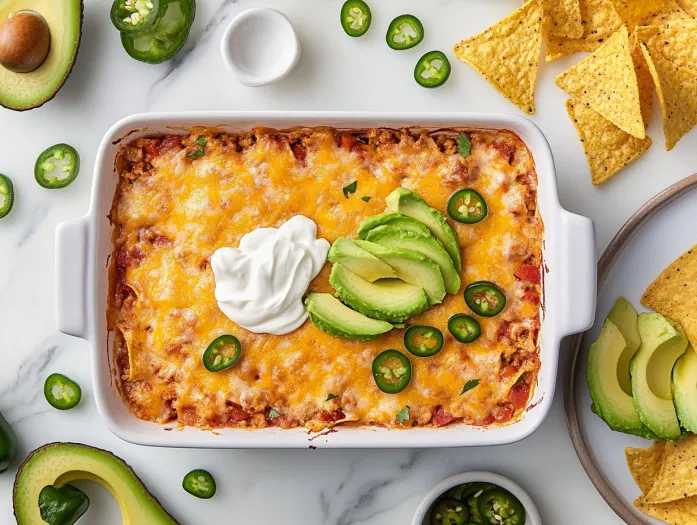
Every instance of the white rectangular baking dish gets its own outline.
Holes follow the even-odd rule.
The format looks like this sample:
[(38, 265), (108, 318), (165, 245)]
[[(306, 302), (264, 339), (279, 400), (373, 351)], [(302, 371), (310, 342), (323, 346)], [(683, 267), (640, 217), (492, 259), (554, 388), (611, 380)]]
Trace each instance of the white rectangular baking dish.
[[(425, 114), (373, 114), (326, 112), (271, 112), (267, 113), (229, 112), (199, 112), (195, 113), (134, 115), (117, 122), (104, 136), (96, 158), (90, 210), (86, 216), (59, 224), (56, 231), (57, 253), (57, 322), (59, 331), (86, 339), (92, 346), (91, 362), (95, 400), (99, 411), (110, 430), (125, 441), (152, 446), (217, 448), (366, 447), (442, 447), (505, 444), (525, 438), (537, 429), (550, 409), (554, 393), (560, 343), (564, 336), (588, 329), (593, 324), (596, 292), (596, 264), (594, 226), (590, 219), (567, 212), (559, 204), (553, 157), (543, 133), (529, 120), (517, 116), (461, 113)], [(523, 419), (509, 426), (482, 428), (454, 424), (441, 428), (421, 428), (398, 430), (370, 427), (338, 427), (332, 431), (313, 435), (302, 429), (283, 430), (276, 428), (255, 430), (219, 429), (214, 432), (141, 421), (130, 413), (118, 391), (113, 377), (105, 315), (108, 289), (108, 261), (111, 251), (111, 227), (108, 217), (118, 177), (115, 171), (115, 157), (121, 141), (154, 134), (183, 133), (187, 128), (204, 125), (234, 131), (260, 126), (282, 129), (300, 126), (330, 126), (338, 128), (401, 127), (441, 128), (454, 126), (512, 130), (523, 139), (533, 154), (539, 181), (538, 204), (545, 227), (543, 253), (545, 267), (543, 321), (540, 335), (541, 363), (538, 386)]]

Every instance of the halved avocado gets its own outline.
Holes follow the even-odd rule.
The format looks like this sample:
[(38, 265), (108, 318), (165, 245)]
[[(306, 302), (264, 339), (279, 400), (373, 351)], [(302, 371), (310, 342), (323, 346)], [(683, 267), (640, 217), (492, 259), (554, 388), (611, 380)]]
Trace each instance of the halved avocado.
[(48, 25), (50, 33), (50, 46), (47, 57), (37, 69), (26, 73), (17, 73), (0, 66), (0, 105), (10, 109), (21, 111), (39, 107), (53, 98), (69, 76), (76, 58), (80, 42), (83, 17), (83, 0), (8, 0), (0, 3), (0, 24), (5, 23), (9, 16), (16, 12), (26, 10), (34, 11), (43, 17)]
[(431, 232), (422, 222), (398, 212), (386, 212), (384, 213), (369, 217), (362, 223), (357, 233), (359, 239), (365, 239), (370, 230), (382, 225), (391, 225), (403, 230), (413, 231), (416, 233), (427, 235)]
[(390, 331), (393, 327), (390, 323), (370, 318), (349, 308), (329, 293), (310, 293), (305, 300), (306, 309), (311, 320), (319, 329), (330, 335), (352, 340), (372, 340), (382, 334)]
[(423, 288), (410, 284), (398, 279), (382, 279), (373, 283), (369, 282), (350, 271), (340, 264), (334, 264), (330, 274), (329, 281), (339, 298), (350, 307), (371, 318), (391, 322), (398, 323), (424, 311), (428, 308), (428, 300)]
[(375, 281), (382, 278), (392, 278), (396, 277), (394, 270), (388, 265), (374, 255), (359, 247), (350, 240), (344, 237), (339, 237), (332, 245), (328, 253), (327, 259), (331, 262), (341, 264), (354, 273), (371, 282)]
[(14, 512), (18, 525), (37, 525), (43, 523), (38, 506), (39, 494), (44, 487), (51, 485), (57, 488), (76, 480), (85, 479), (95, 481), (111, 492), (119, 504), (124, 525), (177, 525), (177, 521), (165, 511), (155, 497), (151, 495), (132, 469), (122, 460), (111, 453), (103, 450), (76, 443), (51, 443), (32, 452), (19, 469), (13, 488), (13, 500)]
[(687, 351), (676, 361), (672, 374), (672, 390), (675, 404), (679, 420), (684, 428), (690, 432), (697, 433), (697, 353), (693, 347), (688, 344)]
[(450, 256), (457, 271), (461, 272), (462, 266), (459, 242), (457, 235), (442, 213), (428, 205), (418, 194), (405, 188), (396, 188), (386, 199), (386, 203), (389, 210), (401, 213), (422, 222), (443, 245)]
[(638, 329), (638, 316), (636, 311), (626, 298), (619, 297), (608, 315), (608, 320), (612, 322), (620, 331), (625, 341), (626, 345), (617, 363), (617, 375), (620, 386), (624, 392), (630, 396), (632, 396), (630, 372), (630, 362), (640, 345), (641, 341)]

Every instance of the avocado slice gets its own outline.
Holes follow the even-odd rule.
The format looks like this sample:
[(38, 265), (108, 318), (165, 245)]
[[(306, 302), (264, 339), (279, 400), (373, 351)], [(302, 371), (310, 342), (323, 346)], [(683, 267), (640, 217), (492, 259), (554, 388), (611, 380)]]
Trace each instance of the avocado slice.
[(429, 305), (441, 303), (446, 293), (443, 277), (439, 267), (429, 258), (416, 251), (385, 247), (368, 241), (357, 240), (353, 242), (359, 247), (377, 257), (392, 268), (398, 278), (408, 283), (422, 287), (427, 294)]
[(370, 318), (349, 308), (329, 293), (309, 293), (305, 301), (306, 309), (311, 320), (319, 329), (330, 335), (352, 340), (371, 340), (386, 332), (392, 330), (393, 326), (387, 322)]
[(619, 329), (625, 341), (626, 346), (619, 359), (617, 367), (618, 380), (623, 391), (630, 396), (632, 396), (630, 372), (629, 370), (630, 362), (642, 342), (639, 335), (637, 320), (638, 316), (636, 311), (626, 298), (619, 297), (608, 315), (608, 319)]
[(374, 319), (398, 323), (424, 311), (429, 307), (427, 297), (422, 287), (406, 283), (398, 279), (384, 279), (371, 283), (363, 279), (340, 264), (334, 264), (328, 280), (340, 299), (349, 306), (367, 316)]
[(674, 364), (687, 348), (687, 339), (682, 330), (662, 315), (642, 313), (638, 318), (638, 328), (642, 343), (630, 363), (631, 380), (635, 407), (643, 423), (661, 439), (670, 440), (681, 439), (682, 433), (673, 401), (671, 386), (671, 376)]
[(344, 237), (340, 237), (334, 242), (329, 251), (327, 258), (330, 262), (341, 264), (351, 271), (369, 282), (373, 282), (382, 278), (392, 278), (396, 277), (394, 270), (387, 264), (372, 254), (356, 245), (350, 240)]
[(396, 188), (386, 199), (386, 203), (389, 210), (398, 212), (422, 222), (443, 245), (450, 256), (457, 272), (461, 272), (462, 266), (459, 242), (456, 233), (448, 223), (445, 217), (437, 210), (431, 207), (416, 193), (405, 188)]
[(163, 509), (155, 497), (151, 495), (133, 471), (124, 461), (107, 451), (75, 443), (52, 443), (39, 448), (30, 454), (18, 471), (13, 490), (13, 498), (14, 512), (18, 525), (35, 525), (43, 523), (38, 505), (40, 490), (49, 485), (59, 488), (75, 480), (88, 479), (99, 483), (112, 493), (119, 504), (124, 525), (177, 525), (177, 521)]
[(50, 45), (47, 57), (39, 67), (31, 72), (19, 73), (0, 67), (0, 105), (10, 109), (21, 111), (39, 107), (53, 98), (70, 74), (76, 58), (80, 42), (83, 17), (83, 2), (79, 0), (63, 0), (51, 2), (36, 2), (32, 0), (10, 0), (0, 3), (0, 24), (6, 21), (10, 15), (18, 11), (29, 10), (38, 12), (47, 22), (50, 34)]
[(357, 232), (359, 239), (365, 239), (370, 230), (382, 225), (391, 225), (403, 230), (407, 230), (426, 235), (431, 232), (422, 222), (398, 212), (386, 212), (384, 213), (369, 217), (364, 221)]
[(692, 433), (697, 433), (697, 352), (689, 343), (687, 349), (677, 361), (672, 372), (672, 389), (674, 401), (679, 420), (683, 428)]
[(423, 235), (410, 231), (405, 231), (388, 225), (384, 225), (371, 230), (366, 237), (366, 241), (376, 243), (386, 247), (416, 251), (429, 258), (438, 265), (442, 274), (447, 292), (453, 294), (457, 293), (461, 284), (459, 273), (447, 252), (439, 241), (431, 235)]
[[(652, 432), (644, 425), (635, 409), (634, 401), (630, 393), (626, 393), (621, 385), (620, 378), (624, 371), (619, 368), (628, 346), (621, 332), (609, 318), (605, 322), (597, 340), (591, 345), (586, 374), (593, 404), (592, 411), (605, 421), (612, 430), (636, 435), (651, 439), (655, 438)], [(629, 364), (627, 360), (627, 375), (629, 375)]]

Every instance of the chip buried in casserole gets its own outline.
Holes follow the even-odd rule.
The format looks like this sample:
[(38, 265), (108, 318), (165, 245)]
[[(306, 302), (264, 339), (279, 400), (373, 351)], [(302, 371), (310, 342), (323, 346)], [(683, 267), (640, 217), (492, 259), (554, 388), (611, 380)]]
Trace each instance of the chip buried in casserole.
[(460, 423), (477, 426), (501, 425), (519, 420), (532, 395), (540, 366), (538, 341), (542, 296), (541, 269), (543, 225), (537, 209), (537, 177), (531, 152), (516, 134), (506, 130), (454, 129), (422, 130), (302, 128), (280, 131), (265, 128), (234, 134), (196, 127), (189, 134), (140, 138), (122, 146), (116, 162), (119, 180), (109, 218), (114, 227), (107, 326), (115, 334), (113, 352), (120, 391), (134, 414), (144, 420), (204, 428), (303, 427), (314, 432), (336, 425), (369, 425), (404, 428)]

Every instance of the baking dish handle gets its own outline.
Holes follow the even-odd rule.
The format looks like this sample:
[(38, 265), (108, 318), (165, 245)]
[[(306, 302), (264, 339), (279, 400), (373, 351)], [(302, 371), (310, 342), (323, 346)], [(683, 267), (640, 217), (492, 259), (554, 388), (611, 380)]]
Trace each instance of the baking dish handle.
[(597, 287), (597, 266), (594, 222), (588, 218), (565, 211), (562, 216), (563, 233), (567, 263), (563, 269), (561, 290), (563, 294), (561, 301), (564, 306), (563, 310), (565, 317), (563, 324), (563, 334), (568, 335), (584, 331), (590, 328), (594, 324)]
[(86, 217), (76, 219), (59, 223), (56, 229), (56, 317), (57, 327), (60, 332), (85, 339), (87, 338), (87, 285), (88, 221)]

